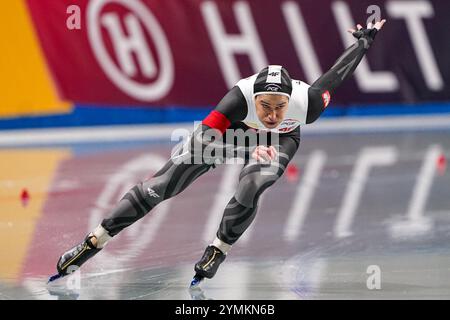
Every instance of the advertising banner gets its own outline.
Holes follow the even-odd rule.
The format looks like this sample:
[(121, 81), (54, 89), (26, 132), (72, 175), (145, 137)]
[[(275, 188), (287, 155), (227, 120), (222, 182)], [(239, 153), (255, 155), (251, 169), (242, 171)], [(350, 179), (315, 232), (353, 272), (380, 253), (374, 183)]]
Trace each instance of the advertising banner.
[(358, 68), (354, 76), (343, 85), (332, 98), (334, 103), (345, 104), (368, 103), (412, 103), (450, 100), (450, 42), (447, 34), (450, 24), (446, 15), (450, 10), (450, 3), (444, 0), (388, 1), (341, 1), (322, 0), (310, 1), (286, 1), (264, 0), (255, 1), (169, 0), (81, 0), (74, 3), (69, 0), (28, 0), (28, 5), (48, 64), (63, 98), (77, 103), (107, 105), (205, 106), (214, 105), (241, 78), (250, 76), (269, 64), (281, 64), (289, 70), (292, 78), (311, 83), (330, 68), (336, 60), (355, 40), (346, 30), (359, 23), (363, 25), (375, 17), (386, 18), (387, 22)]

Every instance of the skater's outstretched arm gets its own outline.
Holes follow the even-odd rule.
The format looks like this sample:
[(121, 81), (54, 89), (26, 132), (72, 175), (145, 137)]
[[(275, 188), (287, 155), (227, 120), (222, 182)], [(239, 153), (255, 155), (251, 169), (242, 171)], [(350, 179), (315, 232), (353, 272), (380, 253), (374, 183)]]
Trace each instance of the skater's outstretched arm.
[(327, 106), (333, 93), (338, 86), (352, 75), (354, 71), (373, 42), (377, 33), (385, 23), (385, 19), (372, 25), (370, 22), (365, 29), (358, 23), (357, 30), (351, 29), (347, 30), (358, 40), (353, 45), (346, 49), (342, 55), (337, 60), (330, 70), (317, 79), (308, 90), (308, 110), (306, 123), (312, 123), (320, 116)]

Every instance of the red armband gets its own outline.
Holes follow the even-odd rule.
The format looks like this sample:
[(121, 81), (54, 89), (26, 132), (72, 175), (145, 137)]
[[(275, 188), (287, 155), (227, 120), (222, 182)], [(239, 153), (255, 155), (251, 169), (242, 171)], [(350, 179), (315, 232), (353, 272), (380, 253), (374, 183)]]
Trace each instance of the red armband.
[(228, 127), (229, 127), (231, 123), (227, 118), (226, 116), (219, 112), (215, 110), (214, 110), (210, 112), (210, 113), (202, 122), (202, 124), (209, 126), (209, 127), (217, 129), (223, 134)]

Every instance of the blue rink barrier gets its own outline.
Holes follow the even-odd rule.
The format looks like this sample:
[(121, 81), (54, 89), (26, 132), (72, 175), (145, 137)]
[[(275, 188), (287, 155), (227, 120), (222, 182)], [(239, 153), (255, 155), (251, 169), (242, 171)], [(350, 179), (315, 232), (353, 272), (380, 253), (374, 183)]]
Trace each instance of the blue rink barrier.
[[(67, 114), (44, 116), (32, 116), (0, 119), (0, 129), (46, 128), (57, 127), (67, 127), (109, 125), (138, 124), (167, 123), (174, 123), (196, 121), (203, 119), (212, 109), (212, 107), (190, 107), (182, 106), (160, 107), (113, 106), (100, 106), (79, 104), (74, 107), (72, 112)], [(352, 117), (365, 116), (412, 115), (437, 114), (445, 113), (450, 115), (450, 102), (441, 103), (411, 104), (391, 104), (369, 105), (352, 105), (348, 106), (332, 105), (325, 110), (322, 117), (341, 117), (348, 116)]]

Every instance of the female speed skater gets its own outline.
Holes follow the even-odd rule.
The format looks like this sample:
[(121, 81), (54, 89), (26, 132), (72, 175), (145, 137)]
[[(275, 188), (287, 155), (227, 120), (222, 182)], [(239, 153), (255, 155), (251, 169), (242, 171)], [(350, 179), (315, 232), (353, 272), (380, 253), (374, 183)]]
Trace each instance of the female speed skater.
[[(214, 167), (220, 154), (229, 154), (229, 144), (238, 148), (234, 141), (223, 143), (219, 139), (227, 130), (240, 130), (245, 133), (255, 133), (257, 138), (255, 145), (245, 147), (245, 164), (240, 173), (237, 190), (225, 208), (222, 219), (215, 238), (194, 267), (195, 275), (190, 286), (195, 286), (205, 278), (212, 279), (231, 248), (250, 225), (256, 215), (259, 198), (264, 191), (278, 180), (298, 149), (300, 141), (300, 126), (314, 122), (322, 113), (330, 102), (331, 96), (342, 82), (350, 77), (373, 42), (377, 33), (383, 26), (386, 21), (382, 20), (364, 28), (358, 24), (356, 29), (347, 30), (357, 39), (353, 45), (346, 49), (331, 68), (310, 86), (304, 82), (291, 79), (286, 69), (278, 65), (270, 65), (254, 75), (239, 81), (224, 97), (189, 137), (186, 144), (171, 156), (167, 163), (151, 178), (137, 184), (126, 193), (109, 215), (79, 244), (61, 255), (57, 263), (57, 274), (51, 277), (49, 281), (65, 276), (78, 268), (102, 249), (109, 240), (127, 227), (142, 218), (161, 202), (180, 193), (197, 178)], [(262, 141), (262, 133), (276, 133), (276, 144), (272, 138)], [(209, 156), (204, 155), (210, 147)]]

